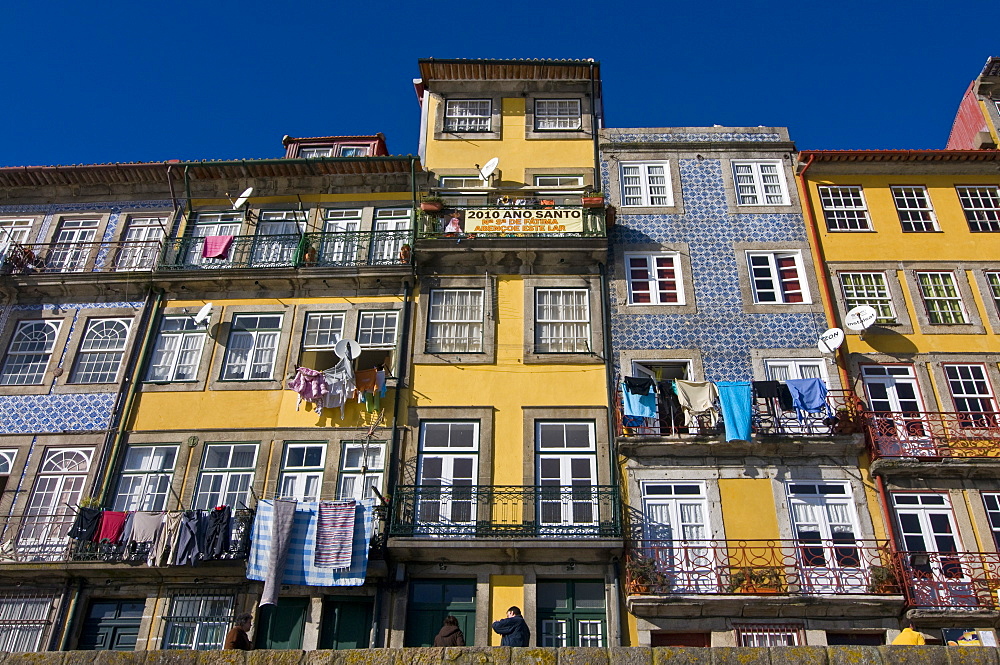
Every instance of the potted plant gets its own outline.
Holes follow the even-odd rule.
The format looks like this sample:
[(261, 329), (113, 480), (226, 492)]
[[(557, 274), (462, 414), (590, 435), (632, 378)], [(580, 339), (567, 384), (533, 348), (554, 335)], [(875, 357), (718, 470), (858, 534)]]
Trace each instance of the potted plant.
[(602, 192), (588, 192), (582, 198), (582, 205), (586, 208), (599, 208), (604, 206), (604, 196)]
[(872, 565), (869, 570), (869, 578), (868, 593), (877, 594), (893, 593), (897, 594), (901, 592), (899, 582), (894, 570), (890, 567), (879, 565)]
[(730, 572), (728, 593), (779, 593), (782, 589), (784, 580), (781, 570), (777, 567), (765, 566), (763, 567), (747, 567), (735, 569)]
[(667, 583), (667, 576), (659, 569), (657, 561), (653, 557), (638, 554), (628, 557), (626, 564), (626, 570), (628, 593), (641, 594), (656, 590)]
[(444, 206), (444, 200), (438, 197), (432, 197), (430, 196), (423, 199), (420, 205), (422, 211), (427, 212), (438, 212), (442, 210)]

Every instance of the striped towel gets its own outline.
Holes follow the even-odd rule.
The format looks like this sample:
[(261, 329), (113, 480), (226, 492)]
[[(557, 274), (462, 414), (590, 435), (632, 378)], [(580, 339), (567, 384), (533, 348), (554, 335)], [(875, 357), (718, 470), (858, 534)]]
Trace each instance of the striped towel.
[(354, 499), (346, 501), (319, 501), (315, 556), (314, 562), (317, 567), (343, 569), (351, 567), (352, 551), (352, 544), (356, 507), (356, 503)]

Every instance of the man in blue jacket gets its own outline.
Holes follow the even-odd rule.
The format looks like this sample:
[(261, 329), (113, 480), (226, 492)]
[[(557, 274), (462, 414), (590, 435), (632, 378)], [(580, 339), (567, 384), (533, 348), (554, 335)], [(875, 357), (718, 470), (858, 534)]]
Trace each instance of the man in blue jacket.
[(493, 632), (502, 635), (501, 646), (526, 647), (529, 645), (530, 635), (530, 631), (525, 621), (521, 615), (521, 611), (517, 606), (513, 606), (508, 609), (506, 618), (495, 621), (492, 625)]

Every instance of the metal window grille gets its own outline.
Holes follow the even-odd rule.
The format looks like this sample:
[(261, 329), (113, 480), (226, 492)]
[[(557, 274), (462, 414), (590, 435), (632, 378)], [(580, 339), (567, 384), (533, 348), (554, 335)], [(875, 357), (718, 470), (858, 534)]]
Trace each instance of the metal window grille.
[(175, 592), (170, 599), (168, 612), (164, 615), (162, 644), (161, 649), (219, 650), (223, 647), (225, 636), (233, 622), (235, 606), (235, 594), (233, 589), (187, 589)]
[(928, 232), (937, 230), (937, 223), (927, 191), (925, 187), (892, 187), (891, 190), (903, 231), (912, 232)]
[(818, 189), (828, 228), (831, 231), (866, 231), (871, 230), (866, 204), (860, 186), (823, 186)]
[(802, 636), (803, 626), (799, 624), (740, 624), (735, 627), (738, 647), (767, 647), (798, 646), (803, 643)]
[(1000, 231), (1000, 188), (993, 186), (985, 186), (983, 187), (957, 187), (957, 192), (971, 231), (976, 232), (995, 232)]
[(2, 594), (0, 598), (0, 652), (35, 652), (43, 650), (44, 640), (52, 623), (52, 615), (55, 603), (55, 596), (49, 595), (15, 594)]

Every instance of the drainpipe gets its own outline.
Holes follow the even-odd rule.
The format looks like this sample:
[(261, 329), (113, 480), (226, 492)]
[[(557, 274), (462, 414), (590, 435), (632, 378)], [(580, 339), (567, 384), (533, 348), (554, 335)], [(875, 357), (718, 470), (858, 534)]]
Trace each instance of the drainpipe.
[(594, 181), (593, 186), (595, 191), (601, 191), (604, 185), (600, 181), (601, 172), (600, 165), (599, 139), (601, 126), (603, 123), (603, 118), (598, 112), (598, 104), (597, 89), (594, 70), (595, 68), (594, 63), (590, 63), (590, 70), (591, 101), (592, 109), (592, 129), (594, 160)]
[(162, 289), (155, 291), (151, 290), (147, 298), (139, 329), (143, 331), (143, 341), (134, 348), (130, 358), (126, 376), (119, 389), (111, 424), (102, 451), (100, 463), (97, 467), (103, 476), (97, 493), (98, 485), (91, 490), (91, 496), (97, 496), (103, 505), (107, 498), (111, 482), (120, 454), (120, 450), (129, 416), (132, 409), (137, 391), (136, 387), (141, 378), (141, 373), (152, 339), (156, 313), (162, 304), (165, 293)]
[(392, 443), (392, 450), (390, 456), (390, 464), (388, 476), (390, 503), (397, 483), (397, 476), (399, 465), (397, 450), (400, 438), (399, 417), (402, 399), (402, 392), (406, 379), (406, 372), (411, 360), (408, 356), (410, 352), (409, 347), (411, 308), (411, 285), (407, 280), (404, 284), (404, 304), (400, 352), (399, 375), (397, 379), (397, 389), (393, 412)]
[[(187, 201), (187, 209), (189, 215), (193, 214), (193, 208), (190, 185), (189, 171), (190, 165), (185, 165), (184, 170), (184, 181), (185, 193)], [(175, 215), (174, 227), (172, 228), (171, 238), (177, 237), (177, 232), (179, 227), (180, 219), (180, 215)]]
[[(820, 241), (813, 203), (809, 193), (805, 174), (815, 160), (815, 155), (811, 153), (805, 165), (798, 174), (798, 180), (800, 195), (805, 213), (805, 224), (812, 252), (813, 261), (816, 266), (822, 292), (824, 309), (829, 325), (833, 325), (837, 322), (833, 304), (835, 301), (826, 268), (825, 252)], [(846, 391), (851, 386), (847, 370), (847, 358), (842, 346), (836, 351), (840, 359), (838, 366), (842, 384)]]
[(76, 585), (72, 593), (73, 594), (67, 609), (62, 619), (62, 629), (60, 637), (58, 651), (66, 651), (70, 640), (72, 624), (76, 613), (76, 609), (84, 584), (84, 578), (78, 578)]

